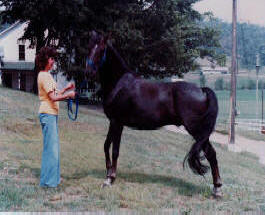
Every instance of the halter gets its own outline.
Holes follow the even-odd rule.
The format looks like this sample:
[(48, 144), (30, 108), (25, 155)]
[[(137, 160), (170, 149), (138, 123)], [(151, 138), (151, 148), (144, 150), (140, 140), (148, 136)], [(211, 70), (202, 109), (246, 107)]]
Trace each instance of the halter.
[(96, 44), (93, 49), (90, 55), (91, 56), (87, 56), (86, 61), (86, 67), (87, 69), (89, 65), (92, 69), (96, 70), (96, 66), (92, 59), (94, 58), (96, 50), (98, 46), (97, 44)]
[[(97, 68), (93, 60), (92, 61), (92, 57), (88, 57), (87, 55), (86, 62), (86, 69), (89, 65), (92, 69), (96, 70)], [(99, 64), (99, 68), (103, 66), (103, 65), (106, 61), (106, 56), (107, 46), (104, 51), (104, 53), (101, 59)], [(91, 54), (93, 56), (94, 56), (94, 52), (93, 55)]]
[(93, 60), (88, 57), (86, 59), (86, 68), (89, 66), (94, 69), (96, 69), (96, 67), (93, 61)]
[(107, 46), (104, 51), (104, 53), (100, 62), (100, 66), (101, 68), (106, 61), (106, 56)]
[[(73, 122), (74, 121), (76, 120), (78, 115), (79, 101), (79, 96), (80, 95), (76, 94), (75, 99), (68, 99), (67, 104), (68, 114), (69, 120), (70, 118)], [(92, 59), (88, 57), (86, 59), (86, 69), (89, 66), (94, 69), (96, 70), (96, 66)], [(99, 67), (102, 67), (103, 65), (106, 61), (106, 54), (107, 48), (105, 48), (104, 53), (101, 60), (100, 59), (100, 63)], [(77, 104), (76, 105), (75, 113), (73, 115), (73, 103)]]

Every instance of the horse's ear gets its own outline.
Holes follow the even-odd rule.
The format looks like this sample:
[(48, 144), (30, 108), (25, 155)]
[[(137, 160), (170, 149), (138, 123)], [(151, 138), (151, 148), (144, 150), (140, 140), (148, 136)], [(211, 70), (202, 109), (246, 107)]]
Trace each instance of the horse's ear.
[(110, 41), (112, 37), (111, 32), (109, 32), (104, 38), (104, 42), (105, 44), (109, 41)]
[(93, 30), (89, 32), (89, 45), (90, 49), (92, 49), (97, 41), (98, 35), (96, 31)]
[(89, 32), (89, 34), (90, 38), (95, 39), (97, 36), (97, 32), (93, 30)]

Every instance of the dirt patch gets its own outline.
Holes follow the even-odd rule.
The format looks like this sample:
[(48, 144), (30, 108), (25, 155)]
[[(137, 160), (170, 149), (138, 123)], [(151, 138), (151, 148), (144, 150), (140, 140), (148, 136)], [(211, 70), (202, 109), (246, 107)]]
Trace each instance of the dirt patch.
[(105, 129), (102, 126), (94, 125), (86, 123), (78, 122), (73, 122), (71, 123), (64, 121), (60, 123), (60, 127), (61, 126), (64, 128), (74, 130), (80, 132), (88, 132), (89, 130), (89, 133), (96, 133), (101, 132)]
[(5, 127), (6, 131), (10, 131), (15, 133), (19, 133), (27, 135), (31, 135), (31, 134), (35, 133), (36, 129), (36, 127), (39, 131), (39, 126), (36, 125), (38, 124), (32, 123), (16, 123), (14, 124), (9, 124), (5, 125)]

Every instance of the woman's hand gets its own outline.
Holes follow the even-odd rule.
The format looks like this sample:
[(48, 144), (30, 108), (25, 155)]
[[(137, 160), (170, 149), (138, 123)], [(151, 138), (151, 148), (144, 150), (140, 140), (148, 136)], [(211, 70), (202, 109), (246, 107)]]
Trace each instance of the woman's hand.
[(76, 92), (74, 91), (70, 91), (72, 92), (67, 93), (68, 98), (74, 99), (76, 94)]
[(54, 102), (59, 101), (61, 101), (69, 98), (74, 99), (76, 94), (76, 92), (75, 91), (71, 91), (67, 93), (63, 94), (56, 94), (58, 95), (54, 94), (52, 91), (48, 93), (49, 98)]
[(68, 83), (66, 87), (62, 89), (59, 93), (61, 95), (65, 94), (66, 91), (70, 90), (74, 90), (75, 88), (75, 84), (73, 83)]
[(69, 83), (66, 87), (67, 90), (71, 90), (75, 89), (75, 84), (71, 82), (72, 83)]

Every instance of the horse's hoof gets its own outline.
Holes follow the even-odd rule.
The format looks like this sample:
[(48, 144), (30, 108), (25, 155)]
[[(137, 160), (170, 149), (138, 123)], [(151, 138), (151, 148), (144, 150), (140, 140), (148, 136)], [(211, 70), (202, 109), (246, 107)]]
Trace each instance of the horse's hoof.
[(223, 194), (221, 190), (221, 187), (214, 187), (213, 190), (213, 194), (212, 192), (213, 197), (218, 199), (223, 197)]
[(107, 178), (101, 186), (101, 188), (107, 187), (111, 187), (112, 183), (110, 178)]

